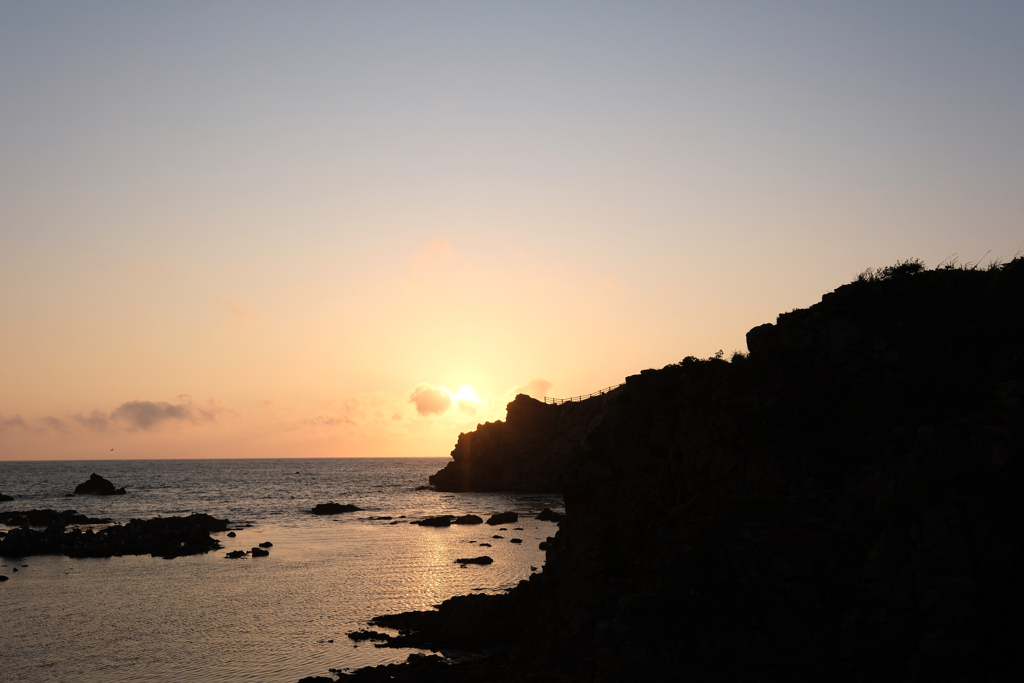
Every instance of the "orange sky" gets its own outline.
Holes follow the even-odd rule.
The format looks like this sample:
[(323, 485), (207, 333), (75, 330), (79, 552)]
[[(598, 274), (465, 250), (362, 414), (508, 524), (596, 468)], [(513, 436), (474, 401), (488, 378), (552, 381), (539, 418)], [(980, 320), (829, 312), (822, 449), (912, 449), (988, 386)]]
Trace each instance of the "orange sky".
[(927, 13), (878, 2), (840, 9), (805, 3), (693, 6), (420, 4), (271, 6), (227, 3), (171, 6), (4, 4), (0, 13), (0, 459), (376, 456), (440, 456), (449, 453), (459, 432), (504, 416), (504, 406), (518, 392), (565, 396), (590, 392), (689, 356), (744, 350), (745, 331), (795, 307), (807, 307), (866, 268), (917, 256), (932, 266), (955, 255), (962, 261), (1014, 256), (1024, 242), (1024, 9), (929, 2)]

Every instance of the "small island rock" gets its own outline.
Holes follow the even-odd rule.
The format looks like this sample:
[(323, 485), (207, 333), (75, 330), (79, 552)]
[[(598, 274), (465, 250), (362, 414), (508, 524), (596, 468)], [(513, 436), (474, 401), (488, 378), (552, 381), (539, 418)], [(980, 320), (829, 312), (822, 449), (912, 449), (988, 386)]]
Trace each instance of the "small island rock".
[(311, 510), (311, 514), (320, 515), (330, 515), (342, 513), (359, 511), (362, 509), (354, 505), (346, 504), (340, 504), (333, 502), (318, 504)]
[(112, 482), (93, 472), (88, 480), (75, 487), (74, 495), (123, 495), (127, 492), (124, 487), (119, 488), (115, 488)]

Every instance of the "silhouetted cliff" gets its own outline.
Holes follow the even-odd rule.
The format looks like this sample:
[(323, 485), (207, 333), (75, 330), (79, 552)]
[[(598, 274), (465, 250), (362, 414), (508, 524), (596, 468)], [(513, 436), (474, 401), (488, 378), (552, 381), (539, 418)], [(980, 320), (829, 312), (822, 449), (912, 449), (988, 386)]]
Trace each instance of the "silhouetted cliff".
[(504, 596), (453, 599), (436, 612), (399, 616), (381, 622), (413, 630), (402, 642), (453, 646), (516, 643), (518, 650), (461, 668), (430, 665), (359, 673), (354, 680), (456, 680), (559, 681), (697, 680), (1009, 681), (1024, 678), (1020, 615), (1024, 606), (1024, 503), (1024, 258), (992, 270), (923, 270), (906, 264), (841, 287), (811, 308), (787, 313), (747, 334), (749, 355), (724, 359), (695, 359), (628, 378), (625, 388), (587, 404), (547, 406), (520, 396), (510, 406), (509, 419), (461, 436), (453, 464), (434, 477), (439, 487), (495, 489), (502, 481), (542, 480), (561, 484), (567, 512), (542, 573)]

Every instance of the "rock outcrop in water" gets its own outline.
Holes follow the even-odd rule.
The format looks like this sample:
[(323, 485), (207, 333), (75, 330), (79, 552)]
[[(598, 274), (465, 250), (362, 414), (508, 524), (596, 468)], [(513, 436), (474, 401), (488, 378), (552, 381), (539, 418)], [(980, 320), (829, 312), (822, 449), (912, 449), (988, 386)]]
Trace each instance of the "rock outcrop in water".
[(94, 473), (90, 475), (90, 479), (76, 486), (74, 493), (76, 495), (123, 495), (127, 492), (124, 487), (116, 488), (113, 483), (97, 474)]
[(11, 496), (0, 493), (0, 502), (9, 502), (14, 500), (15, 499)]
[(871, 274), (748, 334), (749, 356), (685, 361), (630, 377), (622, 390), (578, 404), (548, 406), (520, 396), (510, 406), (509, 419), (460, 437), (456, 461), (430, 480), (441, 490), (520, 489), (529, 480), (558, 485), (565, 495), (566, 516), (557, 535), (548, 540), (545, 570), (504, 596), (457, 596), (434, 611), (380, 617), (373, 623), (403, 630), (394, 645), (445, 648), (515, 645), (515, 657), (494, 654), (470, 665), (379, 668), (356, 671), (351, 680), (625, 681), (630, 680), (768, 681), (780, 680), (1009, 681), (1024, 677), (1021, 658), (1024, 540), (1024, 258), (991, 270), (923, 270), (911, 263)]
[(40, 532), (26, 525), (9, 531), (0, 541), (0, 557), (22, 557), (57, 554), (72, 557), (104, 557), (147, 554), (168, 559), (181, 556), (205, 553), (220, 548), (220, 543), (209, 535), (211, 531), (225, 531), (229, 520), (219, 520), (205, 514), (193, 514), (188, 517), (172, 517), (143, 520), (134, 519), (125, 525), (114, 525), (98, 531), (74, 529), (66, 531), (67, 521), (59, 519)]
[(310, 512), (315, 515), (330, 515), (350, 512), (361, 511), (361, 508), (350, 504), (341, 504), (333, 502), (317, 504)]

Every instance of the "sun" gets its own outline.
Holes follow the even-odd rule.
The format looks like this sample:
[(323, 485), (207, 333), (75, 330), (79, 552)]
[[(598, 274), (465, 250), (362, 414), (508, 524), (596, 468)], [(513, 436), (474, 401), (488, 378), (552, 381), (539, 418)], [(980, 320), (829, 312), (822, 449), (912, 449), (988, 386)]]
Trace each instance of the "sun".
[(475, 402), (480, 402), (481, 400), (473, 388), (469, 385), (463, 385), (458, 391), (453, 394), (454, 399)]

